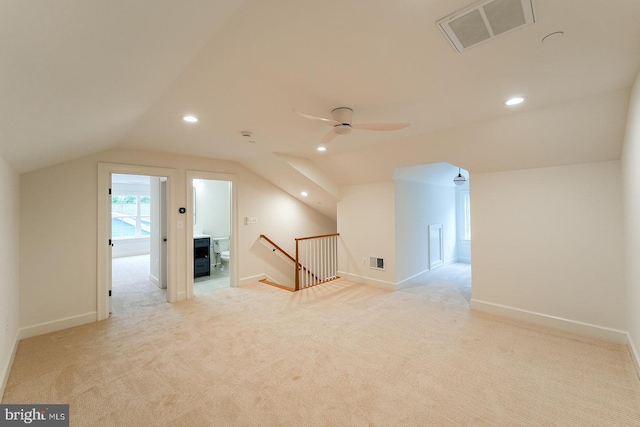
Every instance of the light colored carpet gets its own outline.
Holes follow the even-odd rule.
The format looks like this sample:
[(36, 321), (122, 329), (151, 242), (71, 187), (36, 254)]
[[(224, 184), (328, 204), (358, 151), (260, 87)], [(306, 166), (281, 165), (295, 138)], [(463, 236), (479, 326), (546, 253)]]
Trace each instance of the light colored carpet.
[[(149, 269), (150, 256), (148, 254), (135, 256), (114, 258), (112, 262), (112, 316), (128, 315), (134, 313), (143, 307), (167, 304), (167, 290), (159, 288), (149, 280)], [(212, 269), (210, 276), (205, 276), (194, 279), (194, 294), (199, 295), (230, 286), (229, 274), (228, 270)]]
[(153, 306), (167, 303), (167, 294), (166, 289), (160, 289), (149, 280), (150, 264), (150, 254), (137, 256), (112, 258), (112, 312), (114, 316), (129, 314), (136, 311), (142, 307)]
[(336, 281), (293, 293), (258, 283), (244, 287), (220, 289), (181, 303), (141, 308), (137, 313), (21, 341), (2, 403), (70, 403), (72, 426), (578, 426), (640, 426), (640, 384), (626, 347), (500, 319), (467, 310), (465, 298), (453, 289), (449, 298), (433, 295), (433, 284), (415, 285), (393, 293), (346, 281)]

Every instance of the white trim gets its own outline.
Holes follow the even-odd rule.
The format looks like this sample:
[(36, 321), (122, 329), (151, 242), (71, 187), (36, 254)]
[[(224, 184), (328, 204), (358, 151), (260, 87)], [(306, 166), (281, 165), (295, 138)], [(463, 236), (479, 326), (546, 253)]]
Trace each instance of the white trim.
[[(409, 284), (405, 282), (407, 282), (416, 278), (420, 276), (425, 276), (425, 280), (428, 275), (433, 269), (427, 269), (423, 271), (400, 281), (396, 283), (396, 290), (398, 290), (407, 286)], [(445, 261), (443, 266), (450, 266), (458, 262), (459, 262), (456, 258)]]
[(193, 270), (193, 214), (191, 211), (193, 208), (193, 180), (196, 179), (220, 181), (226, 181), (230, 183), (230, 225), (229, 248), (230, 252), (229, 273), (230, 287), (238, 286), (237, 280), (238, 270), (238, 253), (237, 206), (237, 178), (236, 174), (189, 170), (186, 173), (186, 192), (187, 198), (186, 233), (187, 237), (186, 252), (186, 275), (185, 279), (186, 293), (185, 295), (187, 299), (193, 298), (194, 275)]
[(97, 309), (97, 320), (102, 320), (109, 317), (109, 307), (110, 303), (108, 293), (111, 282), (111, 249), (107, 244), (110, 237), (110, 202), (108, 196), (108, 189), (111, 185), (111, 177), (112, 173), (123, 174), (134, 174), (152, 176), (167, 177), (167, 226), (168, 230), (167, 255), (168, 270), (167, 287), (167, 298), (170, 303), (179, 301), (182, 295), (178, 293), (178, 289), (184, 289), (184, 283), (180, 283), (177, 273), (178, 236), (177, 229), (177, 202), (178, 174), (176, 169), (109, 163), (98, 163), (98, 193), (97, 254), (97, 299), (96, 303)]
[(471, 258), (469, 257), (458, 257), (456, 262), (471, 264)]
[(271, 281), (275, 281), (265, 274), (259, 274), (257, 275), (251, 276), (239, 279), (238, 286), (245, 286), (250, 285), (261, 280), (266, 279)]
[(159, 288), (161, 288), (160, 281), (159, 279), (152, 274), (149, 274), (148, 279), (148, 280)]
[(406, 281), (407, 282), (420, 276), (425, 275), (431, 270), (427, 269), (423, 271), (407, 278), (401, 281), (396, 283), (396, 289), (399, 289), (407, 285)]
[(8, 380), (15, 357), (19, 343), (18, 334), (16, 334), (12, 350), (6, 366), (2, 373), (2, 378), (0, 382), (0, 402), (2, 401)]
[(393, 291), (397, 290), (397, 286), (395, 283), (389, 282), (349, 273), (345, 272), (338, 271), (338, 275), (343, 279), (371, 286), (388, 290)]
[[(444, 265), (444, 245), (443, 224), (429, 224), (428, 229), (428, 249), (429, 269), (432, 270), (439, 267)], [(434, 236), (438, 238), (440, 256), (437, 260), (432, 250), (432, 240)]]
[(627, 341), (626, 343), (636, 370), (639, 380), (640, 378), (640, 356), (636, 347), (635, 346), (631, 336), (627, 331), (626, 335)]
[(488, 302), (475, 299), (471, 299), (470, 305), (472, 309), (539, 325), (557, 329), (575, 334), (606, 341), (624, 344), (628, 343), (627, 333), (623, 331), (587, 323), (548, 315), (544, 314)]
[(90, 323), (97, 321), (97, 311), (87, 313), (47, 322), (42, 323), (22, 328), (19, 331), (19, 338), (20, 340), (40, 335)]

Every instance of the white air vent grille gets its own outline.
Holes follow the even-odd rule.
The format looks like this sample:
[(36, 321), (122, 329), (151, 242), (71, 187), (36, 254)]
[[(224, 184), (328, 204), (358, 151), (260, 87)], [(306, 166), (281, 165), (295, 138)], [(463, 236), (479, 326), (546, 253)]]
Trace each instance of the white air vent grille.
[(385, 269), (385, 265), (384, 258), (374, 256), (370, 256), (369, 263), (369, 267), (373, 269), (383, 270)]
[(460, 52), (497, 37), (535, 22), (532, 0), (485, 0), (438, 21), (439, 27), (454, 46), (458, 52)]

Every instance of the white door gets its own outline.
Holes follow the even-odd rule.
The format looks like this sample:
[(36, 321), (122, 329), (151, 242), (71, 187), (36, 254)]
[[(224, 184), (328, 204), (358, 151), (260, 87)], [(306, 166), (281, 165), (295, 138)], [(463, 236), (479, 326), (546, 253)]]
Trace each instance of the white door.
[(429, 268), (433, 269), (443, 265), (444, 261), (443, 256), (443, 224), (433, 224), (429, 226)]

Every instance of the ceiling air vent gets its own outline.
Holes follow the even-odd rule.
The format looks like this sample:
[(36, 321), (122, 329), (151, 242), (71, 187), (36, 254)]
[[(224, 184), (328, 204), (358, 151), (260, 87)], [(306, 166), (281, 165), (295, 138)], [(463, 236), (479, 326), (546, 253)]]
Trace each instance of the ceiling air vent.
[(477, 45), (535, 22), (532, 0), (489, 0), (482, 1), (438, 21), (437, 24), (459, 53)]

